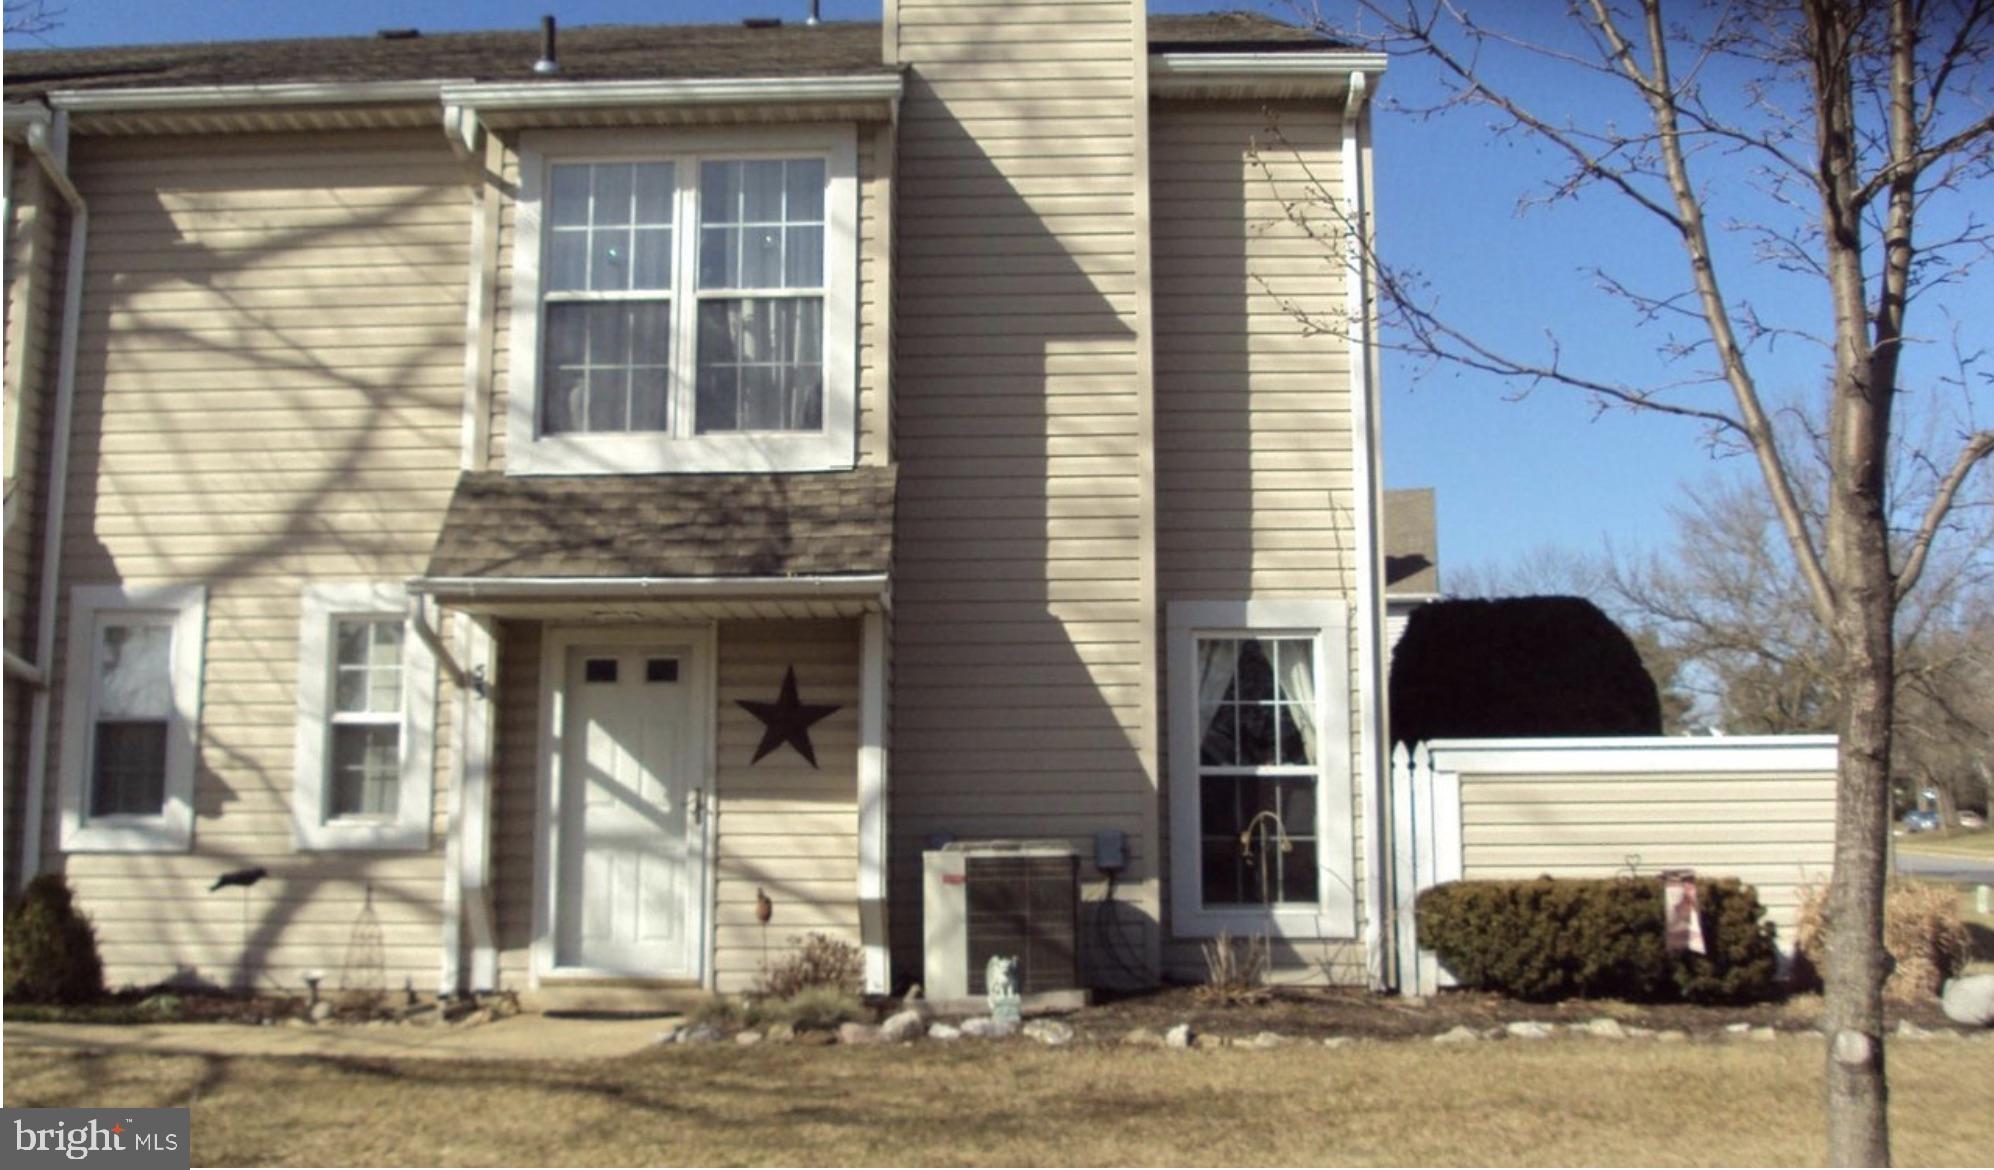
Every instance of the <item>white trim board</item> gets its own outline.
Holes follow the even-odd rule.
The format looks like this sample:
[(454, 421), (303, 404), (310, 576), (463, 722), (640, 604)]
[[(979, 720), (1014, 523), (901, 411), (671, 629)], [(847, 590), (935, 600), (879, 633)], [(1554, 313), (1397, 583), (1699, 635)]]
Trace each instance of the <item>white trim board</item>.
[(1757, 736), (1753, 737), (1632, 737), (1440, 740), (1423, 745), (1431, 755), (1431, 767), (1439, 772), (1462, 773), (1633, 775), (1690, 771), (1701, 773), (1814, 771), (1835, 769), (1838, 743), (1834, 736)]

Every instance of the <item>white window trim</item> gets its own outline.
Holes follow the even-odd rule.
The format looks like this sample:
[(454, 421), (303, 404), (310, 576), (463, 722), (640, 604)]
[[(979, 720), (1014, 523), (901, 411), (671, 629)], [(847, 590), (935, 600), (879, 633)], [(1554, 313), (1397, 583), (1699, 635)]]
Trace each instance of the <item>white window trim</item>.
[[(340, 582), (307, 584), (301, 598), (296, 738), (292, 815), (295, 847), (308, 851), (356, 850), (379, 851), (425, 850), (430, 844), (433, 801), (437, 670), (434, 652), (407, 624), (407, 592), (399, 582)], [(394, 618), (404, 621), (402, 669), (403, 689), (397, 815), (391, 820), (331, 819), (327, 817), (331, 700), (335, 662), (333, 626), (341, 618)]]
[[(62, 741), (60, 841), (64, 852), (172, 852), (189, 850), (192, 840), (194, 792), (204, 656), (206, 589), (202, 584), (158, 587), (78, 586), (71, 590)], [(95, 645), (104, 618), (124, 613), (171, 613), (170, 685), (171, 692), (162, 812), (155, 815), (90, 816), (90, 768), (96, 700)]]
[[(521, 135), (511, 306), (506, 461), (507, 474), (619, 474), (845, 470), (857, 465), (857, 264), (859, 221), (855, 129), (849, 126), (711, 130), (540, 131)], [(824, 430), (811, 434), (540, 434), (542, 302), (539, 276), (543, 254), (542, 209), (549, 168), (554, 162), (665, 161), (696, 168), (700, 160), (799, 156), (822, 156), (826, 161), (823, 370)], [(674, 326), (672, 355), (674, 402), (691, 402), (693, 329)], [(698, 232), (692, 209), (682, 198), (674, 219), (674, 246), (679, 256), (696, 255)], [(675, 318), (683, 323), (690, 314), (677, 311), (679, 298), (696, 301), (695, 266), (681, 263), (680, 287), (673, 289)]]
[[(1341, 600), (1172, 601), (1166, 609), (1171, 857), (1172, 932), (1183, 937), (1213, 937), (1221, 931), (1270, 935), (1290, 940), (1353, 939), (1357, 936), (1357, 873), (1355, 867), (1350, 738), (1348, 606)], [(1317, 778), (1318, 902), (1316, 906), (1204, 907), (1200, 859), (1199, 745), (1196, 642), (1199, 637), (1306, 637), (1314, 642), (1316, 665), (1316, 716), (1321, 748)]]

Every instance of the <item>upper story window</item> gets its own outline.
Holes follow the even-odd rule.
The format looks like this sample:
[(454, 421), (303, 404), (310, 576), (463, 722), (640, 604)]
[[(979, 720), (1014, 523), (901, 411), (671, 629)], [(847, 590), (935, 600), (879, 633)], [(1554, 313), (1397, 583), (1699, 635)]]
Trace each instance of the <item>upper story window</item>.
[(769, 131), (545, 132), (524, 135), (515, 260), (512, 371), (507, 463), (514, 473), (619, 473), (835, 469), (855, 464), (857, 194), (854, 133), (847, 127)]
[(206, 599), (202, 586), (129, 589), (112, 586), (81, 586), (72, 591), (62, 770), (62, 845), (72, 852), (184, 850), (190, 844)]

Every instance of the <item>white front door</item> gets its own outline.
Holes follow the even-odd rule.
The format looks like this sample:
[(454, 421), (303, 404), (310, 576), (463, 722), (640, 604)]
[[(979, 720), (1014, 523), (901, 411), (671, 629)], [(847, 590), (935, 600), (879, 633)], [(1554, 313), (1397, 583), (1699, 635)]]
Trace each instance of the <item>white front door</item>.
[(567, 648), (561, 702), (554, 957), (557, 967), (625, 977), (688, 979), (699, 978), (699, 910), (705, 879), (700, 871), (701, 724), (691, 696), (695, 693), (692, 649), (689, 645), (577, 642)]

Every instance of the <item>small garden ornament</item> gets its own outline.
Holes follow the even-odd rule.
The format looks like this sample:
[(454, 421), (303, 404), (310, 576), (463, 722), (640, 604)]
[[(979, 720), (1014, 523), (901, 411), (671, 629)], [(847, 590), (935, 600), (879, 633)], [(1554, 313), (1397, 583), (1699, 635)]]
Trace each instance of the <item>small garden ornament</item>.
[(987, 996), (992, 1018), (999, 1026), (1017, 1027), (1021, 1022), (1021, 1002), (1017, 983), (1018, 961), (1015, 957), (993, 956), (986, 965), (986, 980)]

